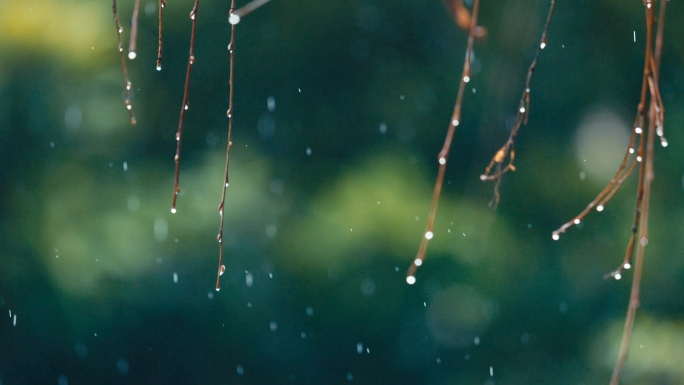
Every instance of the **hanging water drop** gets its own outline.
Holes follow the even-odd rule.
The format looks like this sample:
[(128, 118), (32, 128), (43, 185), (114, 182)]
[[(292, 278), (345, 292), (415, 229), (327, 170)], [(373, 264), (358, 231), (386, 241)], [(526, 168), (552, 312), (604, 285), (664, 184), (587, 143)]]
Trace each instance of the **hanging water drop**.
[(415, 284), (416, 280), (417, 279), (413, 276), (407, 276), (406, 280), (409, 285), (411, 285)]
[(219, 269), (219, 275), (223, 275), (226, 269), (225, 265), (221, 265)]

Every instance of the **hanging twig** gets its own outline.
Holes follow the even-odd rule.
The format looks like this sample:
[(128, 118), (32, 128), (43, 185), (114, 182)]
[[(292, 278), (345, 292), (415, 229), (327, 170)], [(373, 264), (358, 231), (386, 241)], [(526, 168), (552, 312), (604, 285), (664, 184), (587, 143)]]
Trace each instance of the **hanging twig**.
[(473, 46), (477, 24), (477, 18), (479, 6), (479, 0), (474, 0), (472, 15), (470, 19), (470, 24), (469, 33), (464, 64), (455, 106), (450, 121), (442, 150), (438, 153), (438, 161), (439, 167), (428, 218), (427, 225), (416, 256), (408, 270), (406, 280), (408, 284), (414, 284), (416, 280), (415, 276), (415, 272), (419, 266), (421, 266), (424, 259), (428, 242), (433, 238), (434, 222), (438, 203), (443, 183), (447, 160), (455, 131), (461, 120), (461, 110), (465, 87), (470, 80), (471, 74), (471, 66)]
[(138, 20), (140, 4), (140, 0), (135, 0), (133, 12), (131, 20), (131, 30), (129, 44), (129, 49), (128, 56), (131, 60), (135, 59), (137, 55), (136, 52), (136, 44), (138, 28)]
[[(648, 129), (645, 153), (645, 164), (640, 169), (639, 196), (637, 212), (640, 216), (638, 226), (638, 239), (636, 250), (634, 272), (629, 302), (621, 344), (611, 380), (610, 385), (618, 385), (629, 352), (636, 311), (640, 305), (640, 286), (642, 274), (644, 251), (649, 242), (648, 233), (648, 223), (651, 187), (654, 176), (653, 166), (654, 144), (656, 133), (661, 139), (661, 145), (667, 146), (667, 142), (663, 135), (664, 109), (658, 86), (660, 57), (661, 55), (666, 5), (666, 0), (660, 0), (660, 11), (658, 19), (658, 27), (655, 39), (655, 49), (652, 53), (653, 26), (654, 18), (652, 0), (646, 0), (647, 47), (646, 47), (644, 75), (650, 95), (650, 101), (648, 111)], [(639, 107), (644, 106), (645, 99), (642, 91), (642, 102)], [(630, 248), (634, 244), (633, 238), (630, 242)]]
[[(223, 263), (223, 242), (224, 214), (226, 191), (229, 184), (229, 169), (230, 151), (232, 147), (233, 106), (233, 94), (234, 56), (235, 32), (236, 24), (231, 23), (231, 36), (228, 48), (230, 57), (229, 74), (229, 106), (227, 111), (228, 123), (228, 132), (225, 165), (221, 200), (218, 209), (220, 217), (220, 223), (219, 232), (217, 236), (217, 240), (219, 244), (219, 258), (218, 271), (216, 285), (216, 290), (220, 291), (220, 278), (226, 269)], [(229, 21), (235, 12), (235, 0), (231, 0), (231, 6), (228, 17)]]
[[(530, 100), (530, 87), (532, 78), (541, 52), (547, 45), (547, 33), (551, 20), (555, 4), (555, 0), (551, 0), (551, 2), (545, 24), (537, 50), (533, 60), (529, 67), (524, 90), (519, 103), (515, 122), (508, 139), (506, 143), (499, 149), (490, 162), (485, 171), (480, 177), (482, 181), (494, 181), (494, 195), (490, 203), (491, 207), (496, 208), (500, 198), (500, 185), (503, 175), (509, 171), (515, 171), (514, 161), (515, 159), (515, 138), (522, 124), (526, 125), (528, 121)], [(504, 168), (503, 164), (508, 157), (508, 163)]]
[(232, 146), (233, 108), (234, 65), (235, 47), (235, 29), (241, 18), (268, 2), (269, 0), (255, 0), (239, 9), (235, 11), (235, 0), (231, 0), (231, 7), (228, 14), (228, 20), (231, 25), (231, 35), (230, 42), (227, 48), (230, 56), (229, 73), (229, 104), (227, 112), (228, 122), (228, 132), (225, 165), (221, 199), (218, 209), (220, 217), (220, 221), (219, 232), (217, 236), (217, 240), (219, 244), (219, 257), (217, 278), (216, 285), (216, 291), (220, 291), (220, 282), (221, 276), (225, 271), (225, 266), (223, 263), (223, 235), (225, 212), (225, 205), (226, 191), (229, 185), (229, 169), (230, 151)]
[(130, 99), (130, 91), (132, 87), (132, 84), (129, 79), (127, 69), (123, 46), (122, 41), (122, 36), (123, 29), (120, 25), (118, 18), (117, 9), (117, 5), (116, 0), (113, 0), (112, 7), (114, 20), (117, 32), (118, 42), (118, 49), (121, 57), (123, 76), (124, 76), (126, 97), (125, 102), (126, 109), (129, 111), (130, 117), (130, 123), (135, 126), (136, 120), (134, 116)]
[(156, 64), (156, 68), (159, 72), (161, 70), (162, 54), (162, 38), (163, 16), (163, 9), (166, 4), (165, 0), (159, 0), (158, 9), (158, 52)]
[(177, 197), (180, 191), (179, 181), (180, 161), (180, 156), (182, 133), (185, 114), (189, 107), (188, 101), (189, 95), (189, 89), (191, 70), (195, 60), (194, 51), (196, 35), (197, 15), (199, 0), (195, 0), (193, 8), (190, 13), (190, 17), (192, 21), (192, 25), (190, 45), (189, 56), (186, 72), (186, 77), (185, 81), (183, 98), (180, 115), (178, 130), (176, 134), (177, 145), (176, 154), (174, 158), (175, 164), (175, 182), (171, 210), (172, 213), (176, 213), (176, 203)]

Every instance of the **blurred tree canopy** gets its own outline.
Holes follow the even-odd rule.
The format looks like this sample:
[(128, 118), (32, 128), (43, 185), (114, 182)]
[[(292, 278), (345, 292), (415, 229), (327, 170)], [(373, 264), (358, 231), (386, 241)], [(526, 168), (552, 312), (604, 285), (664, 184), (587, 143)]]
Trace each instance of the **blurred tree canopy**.
[[(433, 241), (413, 287), (405, 284), (405, 270), (414, 257), (424, 227), (440, 150), (458, 86), (466, 39), (439, 1), (354, 0), (345, 2), (273, 1), (243, 19), (236, 31), (234, 132), (224, 240), (227, 268), (221, 292), (213, 289), (218, 250), (216, 240), (227, 123), (229, 2), (201, 2), (198, 13), (197, 42), (185, 129), (178, 214), (170, 215), (175, 141), (189, 41), (191, 0), (166, 3), (163, 71), (156, 71), (157, 1), (142, 0), (137, 59), (128, 62), (137, 126), (128, 123), (111, 3), (80, 0), (0, 0), (0, 258), (0, 307), (7, 315), (0, 324), (0, 384), (31, 383), (350, 384), (591, 384), (608, 382), (619, 343), (631, 280), (605, 281), (601, 277), (621, 262), (634, 211), (633, 177), (602, 213), (594, 213), (555, 243), (550, 232), (580, 211), (599, 192), (619, 164), (639, 98), (645, 33), (642, 1), (559, 1), (532, 85), (530, 120), (517, 137), (517, 171), (505, 177), (498, 211), (487, 207), (493, 188), (478, 177), (508, 134), (548, 7), (548, 1), (482, 0), (479, 21), (489, 30), (486, 39), (476, 42), (473, 69), (451, 155)], [(666, 20), (660, 86), (667, 112), (666, 131), (671, 146), (657, 149), (642, 301), (623, 384), (678, 384), (684, 382), (684, 301), (677, 293), (684, 291), (684, 52), (683, 7), (672, 1)], [(125, 37), (129, 31), (133, 0), (117, 2)]]

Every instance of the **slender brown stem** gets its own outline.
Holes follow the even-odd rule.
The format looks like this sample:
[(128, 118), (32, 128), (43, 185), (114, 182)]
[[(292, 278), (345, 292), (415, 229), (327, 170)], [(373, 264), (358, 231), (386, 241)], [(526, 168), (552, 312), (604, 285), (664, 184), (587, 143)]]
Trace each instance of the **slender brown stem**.
[(163, 18), (163, 10), (166, 4), (165, 0), (159, 0), (158, 7), (158, 52), (156, 64), (156, 68), (159, 72), (161, 70), (162, 54), (162, 40)]
[[(555, 5), (555, 0), (551, 0), (550, 5), (545, 24), (535, 56), (528, 69), (525, 86), (519, 104), (515, 122), (508, 139), (506, 143), (499, 149), (490, 162), (485, 171), (480, 177), (482, 181), (494, 181), (494, 196), (489, 205), (495, 209), (498, 204), (500, 196), (500, 186), (501, 180), (504, 174), (509, 171), (515, 171), (514, 161), (515, 157), (515, 138), (522, 124), (527, 124), (529, 114), (530, 94), (531, 81), (541, 52), (547, 45), (547, 35), (553, 12)], [(505, 167), (503, 165), (507, 157), (508, 163)]]
[[(230, 151), (232, 147), (233, 106), (234, 61), (235, 37), (235, 32), (236, 24), (231, 24), (231, 36), (228, 48), (230, 57), (229, 74), (229, 106), (227, 111), (228, 123), (228, 132), (225, 165), (221, 200), (218, 209), (220, 216), (220, 224), (219, 231), (217, 238), (219, 245), (219, 256), (218, 271), (216, 285), (216, 290), (220, 291), (220, 279), (225, 270), (223, 262), (223, 244), (224, 214), (226, 191), (229, 184), (229, 169)], [(229, 21), (235, 10), (235, 0), (231, 0), (231, 7), (229, 13)]]
[(195, 0), (193, 8), (190, 13), (190, 17), (192, 21), (192, 27), (188, 63), (186, 71), (186, 76), (184, 88), (183, 100), (181, 108), (178, 130), (176, 134), (177, 145), (176, 154), (174, 158), (175, 164), (175, 182), (171, 210), (172, 213), (176, 213), (176, 203), (177, 197), (180, 191), (179, 181), (180, 159), (181, 143), (183, 126), (185, 114), (189, 107), (188, 103), (190, 78), (191, 74), (191, 70), (195, 60), (194, 51), (196, 35), (197, 15), (199, 0)]
[(113, 0), (112, 6), (113, 16), (117, 32), (118, 42), (118, 48), (121, 58), (123, 75), (124, 77), (126, 97), (125, 102), (126, 109), (129, 111), (130, 117), (130, 122), (132, 125), (136, 125), (136, 120), (134, 116), (130, 99), (130, 91), (132, 87), (132, 84), (129, 79), (127, 69), (122, 40), (122, 34), (123, 30), (119, 22), (117, 10), (117, 5), (116, 0)]
[[(644, 251), (649, 242), (648, 233), (648, 222), (650, 201), (651, 185), (654, 178), (653, 163), (655, 135), (659, 135), (663, 146), (667, 145), (662, 136), (662, 126), (664, 118), (664, 109), (658, 87), (660, 57), (662, 46), (666, 1), (661, 0), (658, 22), (658, 28), (655, 39), (655, 50), (652, 49), (654, 15), (653, 14), (653, 0), (645, 1), (646, 9), (647, 37), (646, 60), (644, 75), (648, 81), (648, 89), (650, 93), (650, 102), (648, 112), (648, 129), (645, 153), (645, 160), (640, 169), (639, 194), (637, 213), (640, 217), (638, 227), (638, 240), (636, 247), (634, 274), (621, 345), (611, 379), (610, 385), (618, 385), (626, 361), (629, 353), (635, 316), (640, 303), (640, 285), (642, 276)], [(634, 238), (629, 243), (634, 244)]]
[(438, 161), (439, 167), (426, 227), (418, 252), (413, 262), (407, 272), (407, 283), (411, 284), (415, 284), (415, 272), (422, 263), (424, 259), (428, 242), (434, 235), (433, 230), (437, 207), (443, 183), (447, 160), (455, 131), (461, 120), (461, 111), (463, 98), (466, 84), (470, 81), (471, 72), (470, 68), (472, 57), (474, 37), (475, 38), (474, 32), (477, 27), (477, 18), (479, 6), (479, 0), (474, 0), (468, 40), (464, 64), (456, 101), (447, 132), (442, 150), (438, 153)]
[(626, 177), (631, 173), (633, 166), (631, 166), (625, 170), (628, 161), (633, 152), (633, 147), (637, 134), (642, 128), (640, 127), (641, 121), (640, 116), (637, 116), (632, 130), (632, 134), (620, 167), (614, 176), (604, 189), (598, 194), (594, 200), (589, 203), (585, 209), (569, 221), (564, 224), (552, 233), (552, 238), (557, 241), (560, 237), (560, 234), (564, 233), (568, 228), (574, 225), (578, 225), (591, 210), (596, 207), (597, 211), (603, 211), (606, 203), (619, 188)]
[(140, 0), (135, 0), (133, 12), (131, 20), (131, 30), (129, 44), (129, 49), (128, 56), (131, 60), (135, 59), (137, 55), (136, 52), (136, 44), (138, 28), (138, 20), (140, 5)]

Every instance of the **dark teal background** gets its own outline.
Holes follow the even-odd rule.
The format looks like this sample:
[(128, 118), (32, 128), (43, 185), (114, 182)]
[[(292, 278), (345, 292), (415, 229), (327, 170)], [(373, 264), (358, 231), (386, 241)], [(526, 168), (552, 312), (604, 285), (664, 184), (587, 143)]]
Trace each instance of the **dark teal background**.
[[(227, 125), (229, 2), (200, 0), (197, 42), (184, 135), (178, 213), (171, 215), (175, 143), (190, 33), (192, 1), (169, 0), (165, 12), (163, 70), (156, 72), (156, 1), (142, 0), (137, 59), (128, 62), (137, 126), (129, 126), (110, 1), (0, 0), (0, 384), (606, 384), (612, 371), (627, 306), (631, 271), (620, 282), (601, 278), (621, 263), (633, 219), (636, 175), (632, 176), (602, 213), (593, 212), (554, 243), (550, 233), (583, 209), (613, 176), (626, 146), (639, 99), (645, 42), (644, 6), (641, 1), (559, 1), (532, 85), (529, 125), (522, 127), (517, 142), (516, 172), (505, 176), (498, 210), (487, 208), (494, 188), (478, 178), (508, 134), (548, 8), (548, 1), (481, 1), (480, 24), (488, 28), (487, 38), (475, 42), (472, 80), (466, 89), (462, 120), (453, 142), (433, 240), (413, 287), (404, 280), (423, 233), (441, 148), (459, 84), (467, 38), (437, 0), (272, 1), (238, 23), (236, 40), (233, 150), (226, 208), (225, 263), (222, 291), (214, 291), (218, 252), (216, 238)], [(668, 3), (660, 83), (667, 114), (665, 130), (670, 146), (656, 148), (649, 245), (646, 249), (642, 301), (623, 384), (681, 384), (684, 380), (684, 129), (684, 9), (678, 1)], [(127, 42), (133, 0), (118, 4)]]

